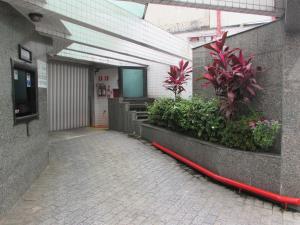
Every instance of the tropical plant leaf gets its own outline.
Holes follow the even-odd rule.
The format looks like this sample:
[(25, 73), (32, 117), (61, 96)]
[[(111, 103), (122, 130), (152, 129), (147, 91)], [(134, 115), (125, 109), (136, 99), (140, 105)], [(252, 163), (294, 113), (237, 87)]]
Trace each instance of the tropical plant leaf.
[(232, 118), (235, 112), (239, 102), (249, 103), (254, 96), (256, 96), (256, 91), (264, 89), (258, 84), (256, 78), (257, 72), (261, 72), (261, 68), (253, 69), (253, 65), (252, 61), (254, 57), (253, 54), (246, 58), (241, 48), (235, 48), (231, 49), (227, 46), (224, 47), (227, 35), (226, 31), (220, 39), (213, 43), (209, 43), (203, 46), (211, 50), (210, 55), (212, 59), (212, 63), (204, 67), (206, 73), (201, 77), (209, 82), (200, 85), (203, 87), (213, 86), (218, 97), (222, 99), (220, 109), (228, 119)]
[(168, 75), (169, 75), (164, 82), (163, 86), (168, 90), (172, 91), (174, 93), (175, 97), (185, 90), (186, 89), (182, 86), (187, 83), (187, 81), (189, 78), (192, 71), (192, 68), (187, 66), (189, 66), (189, 61), (180, 60), (177, 67), (174, 65), (170, 66), (170, 71), (169, 69)]

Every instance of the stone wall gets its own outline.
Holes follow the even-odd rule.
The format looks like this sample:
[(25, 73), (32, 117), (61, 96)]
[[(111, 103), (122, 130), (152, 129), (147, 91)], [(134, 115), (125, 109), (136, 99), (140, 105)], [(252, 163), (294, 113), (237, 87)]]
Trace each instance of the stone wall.
[(282, 165), (281, 178), (282, 188), (281, 193), (299, 197), (300, 197), (300, 125), (300, 33), (286, 33), (285, 40), (285, 45), (283, 57), (284, 64), (283, 83), (283, 90), (282, 125), (283, 123), (282, 132)]
[(280, 193), (280, 167), (281, 159), (279, 155), (266, 154), (253, 152), (242, 151), (225, 147), (215, 144), (207, 142), (165, 129), (147, 124), (143, 124), (141, 127), (141, 137), (151, 142), (156, 142), (163, 146), (172, 150), (178, 154), (198, 164), (219, 175), (245, 183), (260, 188), (276, 193)]
[(25, 18), (19, 13), (7, 4), (0, 1), (0, 56), (1, 54), (0, 63), (0, 135), (0, 216), (6, 212), (29, 187), (33, 181), (47, 165), (48, 159), (48, 151), (47, 147), (48, 135), (47, 110), (47, 89), (43, 88), (39, 88), (39, 119), (30, 122), (29, 127), (30, 136), (27, 138), (26, 128), (26, 124), (14, 125), (13, 117), (12, 94), (11, 71), (10, 58), (18, 59), (18, 43), (30, 49), (33, 53), (33, 63), (36, 63), (36, 59), (46, 61), (46, 52), (51, 49), (51, 40), (38, 35), (34, 30), (34, 26)]
[[(275, 119), (280, 120), (282, 125), (282, 134), (276, 145), (277, 152), (281, 154), (281, 164), (280, 169), (281, 173), (280, 184), (280, 194), (296, 197), (300, 197), (300, 150), (299, 146), (300, 134), (300, 33), (297, 29), (285, 31), (284, 21), (277, 21), (228, 38), (227, 44), (233, 47), (239, 47), (246, 50), (246, 54), (253, 53), (256, 55), (255, 61), (256, 65), (262, 66), (265, 71), (259, 79), (265, 90), (258, 95), (258, 99), (254, 103), (254, 107), (264, 112), (266, 116)], [(194, 74), (195, 78), (200, 76), (203, 71), (202, 67), (209, 62), (208, 51), (201, 47), (193, 50), (194, 65), (200, 70)], [(194, 93), (206, 96), (213, 96), (213, 89), (207, 90), (202, 89), (199, 82), (193, 82)]]
[[(238, 34), (227, 38), (226, 44), (232, 48), (236, 48), (237, 47), (243, 49), (246, 56), (253, 54), (255, 55), (254, 64), (263, 68), (264, 72), (259, 75), (258, 81), (263, 86), (264, 90), (258, 93), (258, 96), (252, 104), (253, 108), (264, 113), (268, 118), (281, 121), (282, 117), (282, 96), (283, 74), (282, 65), (283, 67), (283, 56), (282, 58), (284, 42), (284, 27), (282, 21), (278, 21)], [(208, 50), (202, 47), (193, 49), (193, 64), (194, 62), (193, 87), (194, 95), (199, 95), (207, 97), (215, 96), (213, 88), (205, 88), (201, 87), (202, 81), (195, 81), (195, 78), (202, 76), (204, 71), (203, 67), (207, 65), (212, 61)], [(275, 152), (280, 152), (280, 138), (275, 146)]]

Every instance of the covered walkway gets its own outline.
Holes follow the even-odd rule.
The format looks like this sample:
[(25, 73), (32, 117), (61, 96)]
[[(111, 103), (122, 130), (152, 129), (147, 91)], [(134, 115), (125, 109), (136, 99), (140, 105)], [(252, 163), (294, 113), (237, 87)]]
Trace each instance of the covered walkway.
[(128, 137), (123, 134), (116, 132), (85, 128), (85, 129), (54, 133), (51, 138), (50, 164), (16, 205), (0, 223), (2, 225), (101, 225), (139, 225), (148, 224), (158, 225), (162, 224), (177, 225), (183, 225), (187, 224), (196, 225), (204, 224), (209, 225), (277, 225), (281, 224), (292, 225), (300, 224), (300, 214), (292, 212), (282, 212), (279, 207), (244, 194), (240, 195), (221, 185), (213, 183), (205, 178), (151, 147), (148, 143)]

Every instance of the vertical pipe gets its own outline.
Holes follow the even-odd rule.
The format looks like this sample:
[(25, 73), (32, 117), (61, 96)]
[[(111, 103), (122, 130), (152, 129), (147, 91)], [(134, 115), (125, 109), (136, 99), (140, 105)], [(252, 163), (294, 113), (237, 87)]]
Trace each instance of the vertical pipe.
[(219, 37), (222, 35), (221, 25), (222, 27), (221, 20), (221, 11), (219, 10), (218, 9), (216, 13), (217, 15), (217, 21), (216, 32), (216, 36)]

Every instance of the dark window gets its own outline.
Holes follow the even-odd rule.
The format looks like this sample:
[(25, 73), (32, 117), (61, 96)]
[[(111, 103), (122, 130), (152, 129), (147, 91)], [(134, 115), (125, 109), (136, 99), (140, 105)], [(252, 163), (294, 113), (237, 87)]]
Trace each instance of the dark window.
[(30, 65), (19, 63), (12, 61), (12, 83), (13, 109), (15, 123), (23, 122), (27, 122), (38, 117), (37, 86), (37, 77), (36, 68)]

